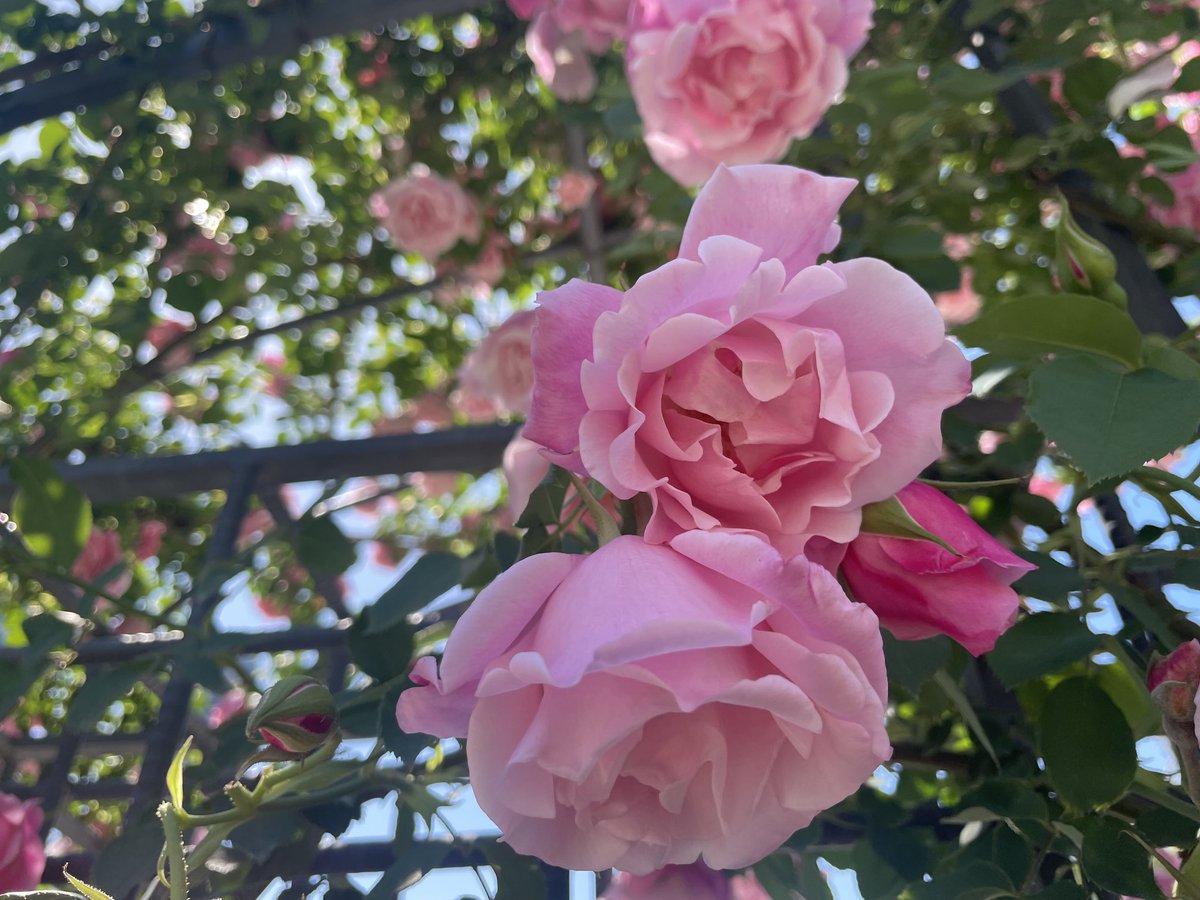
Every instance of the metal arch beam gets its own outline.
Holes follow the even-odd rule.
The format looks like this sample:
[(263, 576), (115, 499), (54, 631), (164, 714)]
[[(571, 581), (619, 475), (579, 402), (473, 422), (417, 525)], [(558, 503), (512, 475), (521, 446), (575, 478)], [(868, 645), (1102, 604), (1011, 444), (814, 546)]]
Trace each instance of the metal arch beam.
[[(138, 497), (162, 497), (227, 488), (231, 473), (253, 465), (256, 469), (256, 489), (300, 482), (429, 471), (483, 472), (498, 466), (505, 448), (518, 427), (511, 423), (456, 428), (419, 434), (394, 435), (352, 440), (324, 440), (301, 444), (259, 448), (244, 448), (170, 456), (100, 458), (77, 465), (58, 463), (57, 470), (63, 478), (81, 489), (93, 503), (115, 503)], [(16, 487), (7, 468), (0, 470), (0, 506), (9, 503)]]
[(269, 12), (251, 11), (242, 16), (223, 15), (198, 20), (193, 31), (176, 35), (164, 34), (160, 47), (139, 47), (136, 55), (113, 54), (107, 58), (90, 58), (72, 69), (64, 69), (0, 95), (0, 135), (22, 126), (85, 107), (106, 104), (132, 93), (140, 94), (153, 85), (196, 81), (254, 60), (282, 58), (321, 38), (369, 29), (381, 24), (402, 21), (425, 15), (454, 15), (480, 6), (480, 0), (308, 0), (273, 5)]

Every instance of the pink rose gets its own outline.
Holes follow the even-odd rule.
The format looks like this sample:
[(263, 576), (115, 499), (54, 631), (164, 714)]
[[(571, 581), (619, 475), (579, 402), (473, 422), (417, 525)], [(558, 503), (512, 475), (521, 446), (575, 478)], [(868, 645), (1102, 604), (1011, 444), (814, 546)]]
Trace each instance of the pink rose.
[(543, 12), (536, 17), (526, 36), (526, 49), (537, 73), (558, 98), (568, 101), (585, 101), (591, 98), (597, 86), (597, 77), (589, 57), (585, 35), (579, 31), (565, 32), (551, 12)]
[(600, 900), (771, 900), (752, 873), (727, 877), (726, 873), (711, 869), (703, 863), (698, 862), (690, 865), (666, 867), (646, 875), (638, 876), (623, 872), (618, 872)]
[(229, 690), (216, 701), (210, 710), (207, 717), (207, 723), (210, 728), (215, 730), (236, 716), (240, 715), (246, 708), (246, 698), (245, 691), (240, 687)]
[(458, 374), (462, 393), (461, 401), (468, 405), (478, 399), (488, 401), (500, 414), (523, 415), (528, 413), (534, 378), (531, 344), (534, 315), (533, 310), (524, 310), (514, 314), (490, 332), (466, 358)]
[(699, 184), (709, 177), (719, 163), (733, 164), (767, 162), (782, 157), (792, 139), (809, 135), (848, 80), (848, 61), (867, 39), (874, 3), (869, 0), (634, 0), (630, 12), (630, 31), (626, 61), (629, 82), (644, 124), (647, 145), (656, 162), (681, 184)]
[(909, 641), (946, 633), (976, 656), (991, 649), (997, 638), (1015, 622), (1020, 600), (1009, 585), (1034, 567), (1007, 549), (981, 528), (952, 500), (930, 486), (914, 482), (897, 495), (906, 511), (923, 528), (944, 540), (961, 555), (957, 556), (929, 541), (885, 537), (864, 533), (850, 543), (840, 571), (856, 599), (869, 605), (895, 637)]
[(135, 558), (139, 560), (144, 560), (157, 555), (161, 547), (162, 541), (168, 529), (166, 523), (156, 520), (152, 520), (141, 524), (134, 552)]
[(799, 552), (814, 535), (844, 544), (858, 535), (862, 505), (891, 497), (941, 454), (941, 412), (969, 392), (969, 366), (961, 351), (945, 338), (944, 325), (929, 296), (911, 279), (877, 259), (815, 264), (837, 242), (836, 210), (854, 183), (778, 165), (719, 169), (696, 200), (685, 230), (679, 258), (644, 276), (627, 292), (577, 281), (540, 295), (534, 337), (535, 389), (525, 436), (551, 450), (564, 465), (589, 474), (622, 500), (648, 492), (654, 505), (645, 538), (660, 543), (689, 528), (752, 531), (763, 535), (787, 557)]
[(402, 251), (417, 253), (432, 261), (455, 245), (461, 239), (475, 241), (479, 239), (480, 221), (477, 204), (457, 183), (430, 172), (422, 167), (415, 167), (410, 174), (394, 181), (369, 199), (369, 209), (387, 231), (395, 245)]
[(124, 558), (119, 535), (115, 531), (99, 528), (93, 528), (82, 550), (72, 565), (71, 573), (77, 579), (94, 584), (107, 594), (119, 596), (125, 593), (132, 583), (132, 575), (128, 568), (115, 575), (102, 585), (97, 583), (100, 578), (120, 564)]
[(174, 320), (160, 320), (151, 325), (145, 336), (145, 341), (154, 351), (155, 357), (162, 357), (161, 361), (163, 366), (169, 369), (174, 369), (189, 364), (194, 355), (193, 349), (184, 341), (184, 337), (192, 330), (188, 325)]
[(0, 892), (16, 892), (33, 890), (40, 882), (45, 864), (45, 856), (43, 844), (39, 834), (43, 819), (42, 810), (32, 801), (23, 802), (9, 794), (0, 794)]
[(960, 286), (957, 290), (940, 292), (933, 295), (934, 303), (947, 325), (963, 324), (972, 320), (977, 316), (981, 308), (981, 299), (973, 288), (973, 273), (970, 267), (964, 267), (961, 271)]
[(615, 41), (625, 39), (629, 14), (630, 0), (558, 0), (554, 7), (554, 12), (564, 32), (582, 31), (590, 51), (601, 54)]
[(560, 208), (565, 212), (571, 212), (581, 208), (588, 203), (596, 188), (596, 182), (594, 177), (588, 173), (571, 170), (563, 174), (560, 178), (557, 190)]
[(483, 590), (452, 632), (439, 668), (431, 656), (418, 660), (411, 677), (418, 686), (401, 695), (396, 712), (404, 731), (465, 738), (475, 797), (514, 849), (574, 870), (617, 867), (637, 875), (703, 858), (712, 867), (742, 867), (760, 859), (815, 816), (854, 791), (890, 753), (885, 729), (886, 677), (877, 620), (867, 607), (849, 602), (831, 574), (799, 557), (786, 564), (775, 550), (754, 536), (689, 532), (664, 547), (631, 535), (617, 538), (589, 556), (546, 552), (520, 561)]

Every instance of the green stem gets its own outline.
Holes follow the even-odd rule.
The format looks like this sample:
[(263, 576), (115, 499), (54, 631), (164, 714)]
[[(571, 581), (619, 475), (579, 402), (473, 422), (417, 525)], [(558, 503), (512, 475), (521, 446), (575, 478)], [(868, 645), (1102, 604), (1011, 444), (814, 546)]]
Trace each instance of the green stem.
[(949, 481), (933, 479), (918, 478), (917, 481), (943, 490), (971, 490), (1021, 484), (1026, 480), (1020, 477), (967, 482), (959, 481)]
[(1186, 493), (1200, 501), (1200, 486), (1193, 481), (1186, 479), (1171, 472), (1151, 467), (1143, 467), (1133, 472), (1134, 480), (1152, 480), (1170, 488), (1172, 492), (1177, 491)]
[(170, 900), (188, 900), (188, 880), (187, 865), (180, 819), (174, 806), (169, 803), (164, 803), (159, 808), (158, 812), (163, 824), (165, 839), (165, 850), (168, 862)]

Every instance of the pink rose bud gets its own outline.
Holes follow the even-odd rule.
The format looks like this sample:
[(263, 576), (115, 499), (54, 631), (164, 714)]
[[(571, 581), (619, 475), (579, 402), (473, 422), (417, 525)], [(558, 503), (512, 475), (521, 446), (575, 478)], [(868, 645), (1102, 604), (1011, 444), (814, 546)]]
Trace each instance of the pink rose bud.
[(293, 676), (283, 679), (268, 689), (247, 720), (245, 733), (248, 739), (265, 741), (277, 750), (297, 756), (305, 756), (337, 737), (336, 710), (331, 693), (323, 685), (306, 676)]
[(1179, 721), (1191, 721), (1196, 711), (1194, 699), (1200, 684), (1200, 641), (1194, 639), (1181, 644), (1165, 657), (1157, 654), (1152, 655), (1147, 675), (1147, 688), (1164, 716)]
[(43, 820), (43, 811), (32, 801), (23, 802), (10, 794), (0, 794), (0, 875), (0, 893), (31, 891), (37, 886), (41, 879), (46, 860), (43, 844), (39, 833)]
[(953, 547), (956, 554), (931, 541), (863, 533), (849, 545), (840, 570), (855, 597), (875, 610), (882, 624), (902, 640), (915, 640), (946, 633), (976, 656), (991, 649), (998, 637), (1014, 623), (1019, 607), (1019, 596), (1008, 586), (1034, 567), (997, 542), (951, 499), (928, 485), (913, 483), (899, 493), (898, 499), (916, 524)]

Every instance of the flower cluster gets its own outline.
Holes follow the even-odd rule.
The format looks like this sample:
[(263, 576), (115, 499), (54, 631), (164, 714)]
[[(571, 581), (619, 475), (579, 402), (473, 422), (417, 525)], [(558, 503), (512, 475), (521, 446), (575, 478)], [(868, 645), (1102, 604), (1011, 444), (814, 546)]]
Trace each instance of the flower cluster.
[(645, 127), (647, 145), (656, 162), (683, 184), (699, 184), (711, 175), (718, 164), (764, 163), (781, 157), (792, 139), (807, 136), (847, 83), (849, 61), (865, 42), (872, 21), (874, 0), (718, 0), (704, 3), (656, 0), (510, 0), (510, 5), (522, 18), (534, 18), (527, 39), (527, 50), (539, 74), (558, 97), (569, 100), (588, 100), (597, 84), (587, 53), (603, 52), (615, 39), (627, 43), (626, 67), (630, 85)]
[[(877, 259), (819, 262), (838, 242), (837, 210), (855, 184), (780, 165), (720, 168), (695, 201), (677, 257), (624, 291), (576, 281), (540, 295), (533, 322), (533, 388), (524, 440), (577, 476), (593, 479), (636, 514), (636, 533), (616, 536), (612, 521), (592, 554), (540, 553), (517, 562), (483, 590), (455, 628), (439, 664), (430, 656), (418, 661), (396, 711), (404, 730), (466, 739), (474, 794), (514, 849), (575, 869), (618, 868), (636, 877), (698, 861), (719, 869), (749, 866), (859, 787), (891, 753), (886, 728), (887, 688), (880, 623), (903, 639), (948, 633), (975, 654), (987, 650), (1016, 617), (1018, 598), (1008, 585), (1031, 567), (987, 535), (950, 499), (913, 479), (941, 453), (940, 415), (969, 392), (969, 367), (929, 297), (914, 281)], [(870, 533), (879, 506), (899, 509), (910, 533)]]

